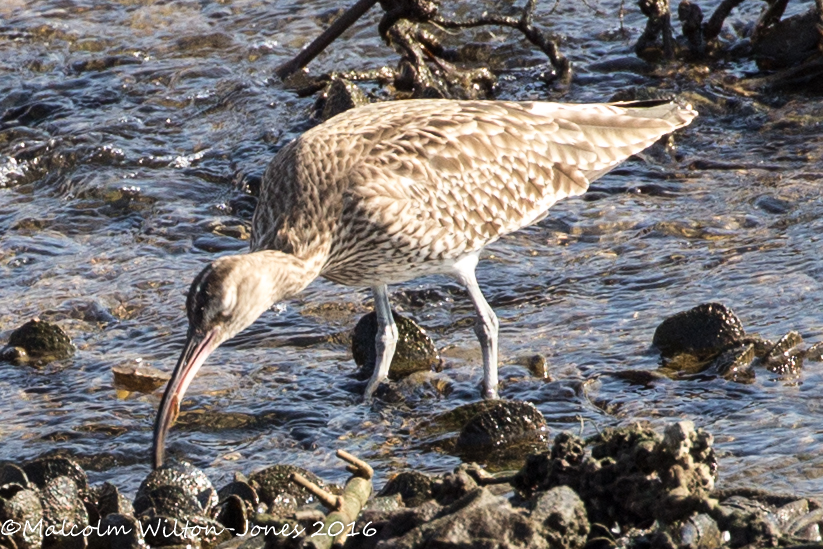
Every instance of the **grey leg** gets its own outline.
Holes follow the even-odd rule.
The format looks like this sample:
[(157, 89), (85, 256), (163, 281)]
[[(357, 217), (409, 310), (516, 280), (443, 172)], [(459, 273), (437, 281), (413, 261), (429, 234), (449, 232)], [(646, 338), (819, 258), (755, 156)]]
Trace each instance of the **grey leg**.
[(369, 399), (382, 381), (387, 377), (389, 369), (395, 350), (398, 334), (397, 328), (392, 316), (386, 285), (372, 287), (374, 297), (375, 311), (377, 319), (377, 333), (375, 342), (376, 354), (375, 369), (367, 385), (364, 395), (364, 399)]
[(477, 314), (477, 319), (475, 325), (475, 331), (481, 346), (484, 366), (483, 397), (487, 399), (499, 399), (497, 390), (498, 382), (498, 334), (499, 322), (494, 312), (485, 299), (477, 283), (473, 268), (462, 270), (459, 274), (459, 280), (464, 284), (475, 307)]

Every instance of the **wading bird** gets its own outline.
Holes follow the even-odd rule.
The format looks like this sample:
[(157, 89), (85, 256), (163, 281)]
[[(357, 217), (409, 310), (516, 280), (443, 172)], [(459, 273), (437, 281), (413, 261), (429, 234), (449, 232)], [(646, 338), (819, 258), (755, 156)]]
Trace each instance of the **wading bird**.
[(368, 399), (388, 373), (398, 333), (392, 317), (386, 285), (426, 275), (446, 273), (466, 287), (477, 313), (475, 330), (483, 353), (483, 397), (497, 398), (497, 318), (482, 294), (474, 275), (480, 250), (502, 236), (541, 220), (556, 200), (584, 193), (589, 183), (665, 135), (690, 123), (697, 113), (689, 107), (666, 101), (616, 104), (564, 104), (541, 102), (411, 100), (371, 104), (343, 113), (310, 130), (284, 147), (267, 167), (252, 223), (251, 253), (222, 257), (212, 262), (193, 281), (186, 302), (189, 325), (187, 341), (164, 394), (155, 423), (153, 446), (154, 467), (162, 465), (166, 432), (178, 414), (180, 401), (204, 361), (218, 346), (247, 327), (276, 302), (296, 295), (318, 276), (346, 285), (372, 288), (378, 325), (375, 370), (364, 391)]

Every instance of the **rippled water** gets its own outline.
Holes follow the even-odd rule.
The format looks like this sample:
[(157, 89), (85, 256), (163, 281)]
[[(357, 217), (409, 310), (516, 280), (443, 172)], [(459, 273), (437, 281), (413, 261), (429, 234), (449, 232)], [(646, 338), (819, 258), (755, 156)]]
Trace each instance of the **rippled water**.
[[(291, 57), (339, 13), (338, 2), (257, 2), (6, 0), (0, 7), (0, 339), (33, 316), (58, 321), (79, 345), (74, 359), (42, 369), (0, 364), (0, 459), (22, 461), (58, 448), (78, 456), (94, 477), (132, 491), (148, 470), (152, 423), (160, 393), (117, 399), (110, 368), (141, 361), (170, 371), (185, 334), (184, 295), (192, 278), (212, 257), (246, 248), (237, 226), (248, 225), (254, 201), (248, 193), (277, 149), (306, 129), (314, 98), (298, 98), (271, 75), (273, 68)], [(823, 202), (818, 182), (823, 174), (822, 102), (820, 97), (771, 97), (767, 103), (734, 95), (710, 75), (695, 84), (693, 72), (661, 78), (624, 72), (600, 73), (587, 70), (589, 63), (628, 55), (645, 22), (633, 5), (627, 5), (621, 33), (618, 1), (595, 4), (599, 14), (579, 2), (541, 5), (537, 20), (564, 37), (563, 50), (577, 65), (579, 78), (562, 101), (602, 101), (629, 86), (657, 86), (690, 94), (702, 116), (677, 136), (677, 160), (650, 154), (650, 163), (632, 161), (598, 182), (590, 195), (558, 204), (547, 219), (492, 246), (477, 272), (480, 283), (500, 318), (502, 396), (535, 402), (556, 432), (567, 428), (593, 434), (596, 428), (647, 419), (657, 425), (687, 417), (716, 435), (722, 483), (819, 494), (823, 486), (821, 363), (808, 363), (800, 379), (789, 382), (760, 370), (751, 386), (713, 379), (633, 385), (608, 374), (627, 369), (656, 369), (659, 359), (648, 349), (655, 327), (666, 315), (711, 300), (733, 307), (749, 331), (774, 339), (795, 328), (809, 343), (821, 340)], [(425, 326), (443, 352), (452, 393), (444, 398), (430, 388), (414, 392), (402, 406), (356, 404), (350, 351), (331, 335), (347, 332), (370, 307), (369, 293), (318, 281), (215, 353), (188, 391), (184, 414), (170, 436), (170, 452), (204, 467), (216, 483), (274, 462), (297, 464), (336, 481), (346, 475), (330, 456), (341, 447), (367, 458), (381, 475), (409, 466), (437, 472), (453, 468), (459, 459), (432, 451), (433, 436), (417, 428), (422, 418), (477, 399), (481, 368), (470, 303), (461, 289), (447, 279), (430, 278), (393, 288), (398, 306)], [(538, 81), (546, 60), (511, 33), (492, 29), (471, 36), (494, 44), (494, 68), (503, 72), (498, 97), (519, 99), (556, 98)], [(397, 56), (376, 38), (377, 9), (310, 66), (313, 72), (394, 64)], [(534, 380), (517, 359), (537, 353), (547, 355), (554, 381)], [(732, 21), (752, 21), (760, 5), (743, 4)], [(210, 431), (211, 418), (234, 421), (234, 427)], [(745, 74), (753, 65), (723, 66), (732, 74)]]

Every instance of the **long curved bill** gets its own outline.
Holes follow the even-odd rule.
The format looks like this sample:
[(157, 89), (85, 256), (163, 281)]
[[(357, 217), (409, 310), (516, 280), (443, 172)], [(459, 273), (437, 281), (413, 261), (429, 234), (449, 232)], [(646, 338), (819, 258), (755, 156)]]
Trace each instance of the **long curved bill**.
[(215, 331), (210, 331), (205, 336), (189, 335), (171, 378), (166, 387), (155, 422), (153, 442), (153, 467), (157, 469), (163, 465), (166, 433), (178, 416), (180, 403), (189, 385), (206, 359), (218, 345)]

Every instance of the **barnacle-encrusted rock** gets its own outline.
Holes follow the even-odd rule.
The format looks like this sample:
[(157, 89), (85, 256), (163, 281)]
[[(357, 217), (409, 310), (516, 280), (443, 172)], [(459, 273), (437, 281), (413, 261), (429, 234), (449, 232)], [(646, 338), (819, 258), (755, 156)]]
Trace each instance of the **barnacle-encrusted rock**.
[(732, 310), (721, 304), (710, 303), (700, 305), (689, 310), (678, 313), (664, 320), (655, 331), (652, 344), (657, 347), (663, 357), (670, 358), (682, 353), (693, 355), (699, 359), (707, 359), (717, 355), (725, 349), (740, 343), (745, 334), (742, 324)]
[(548, 429), (544, 417), (532, 403), (518, 401), (498, 400), (487, 408), (470, 419), (463, 427), (457, 440), (456, 449), (458, 453), (469, 455), (486, 454), (490, 452), (502, 452), (508, 455), (512, 454), (523, 455), (527, 449), (545, 447)]
[(268, 506), (270, 515), (283, 516), (301, 506), (316, 502), (316, 497), (302, 487), (290, 480), (290, 475), (297, 472), (318, 486), (325, 487), (324, 481), (314, 474), (302, 468), (290, 465), (276, 464), (254, 473), (249, 478), (249, 483), (256, 490), (261, 502)]
[[(393, 318), (398, 329), (398, 338), (394, 355), (392, 359), (388, 376), (392, 380), (399, 380), (413, 373), (421, 371), (430, 371), (440, 363), (440, 357), (431, 339), (422, 328), (410, 319), (392, 311)], [(372, 375), (375, 365), (376, 358), (375, 341), (377, 330), (377, 323), (376, 314), (372, 312), (362, 317), (355, 327), (352, 339), (352, 352), (355, 362), (360, 368), (357, 374), (360, 378), (365, 379)]]
[(57, 325), (36, 318), (24, 324), (12, 332), (6, 347), (0, 353), (0, 357), (14, 362), (23, 363), (31, 362), (40, 365), (56, 360), (62, 360), (73, 355), (75, 347), (68, 335)]

